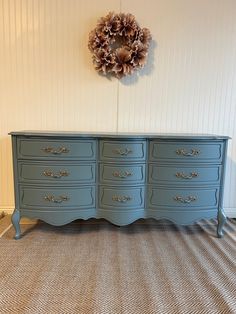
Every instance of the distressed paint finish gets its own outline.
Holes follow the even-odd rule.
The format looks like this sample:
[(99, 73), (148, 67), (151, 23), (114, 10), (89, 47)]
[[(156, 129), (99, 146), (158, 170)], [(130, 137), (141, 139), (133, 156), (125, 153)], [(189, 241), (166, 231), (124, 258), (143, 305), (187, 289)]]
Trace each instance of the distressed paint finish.
[(119, 226), (127, 225), (140, 218), (168, 219), (179, 224), (189, 224), (203, 218), (218, 218), (217, 236), (222, 237), (224, 224), (226, 219), (222, 205), (227, 142), (228, 136), (191, 134), (100, 133), (22, 131), (12, 133), (15, 192), (16, 206), (12, 219), (16, 232), (16, 238), (20, 238), (20, 228), (19, 223), (21, 217), (37, 218), (53, 225), (62, 225), (76, 219), (103, 218)]

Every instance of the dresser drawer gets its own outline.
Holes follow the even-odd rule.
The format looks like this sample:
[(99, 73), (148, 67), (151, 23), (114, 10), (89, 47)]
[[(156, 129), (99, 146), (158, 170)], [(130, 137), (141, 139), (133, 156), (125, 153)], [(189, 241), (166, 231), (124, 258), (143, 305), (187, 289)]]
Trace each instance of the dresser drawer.
[(153, 160), (173, 161), (173, 160), (181, 162), (215, 162), (219, 163), (222, 161), (223, 149), (223, 142), (206, 143), (198, 142), (194, 142), (190, 143), (178, 141), (179, 142), (165, 142), (151, 141), (150, 146), (150, 159)]
[(136, 209), (143, 208), (144, 206), (144, 187), (132, 187), (127, 188), (109, 187), (100, 186), (99, 195), (99, 202), (100, 208), (115, 209)]
[(38, 208), (43, 209), (47, 208), (51, 209), (55, 208), (56, 209), (70, 208), (81, 209), (91, 208), (95, 207), (95, 187), (92, 186), (88, 187), (72, 187), (68, 188), (62, 187), (56, 187), (58, 188), (51, 187), (45, 188), (20, 186), (20, 204), (21, 208)]
[(146, 154), (146, 141), (102, 141), (104, 140), (100, 141), (100, 159), (103, 160), (111, 161), (115, 160), (124, 161), (132, 160), (134, 161), (145, 160)]
[(111, 164), (100, 164), (100, 171), (99, 176), (102, 183), (111, 184), (135, 184), (141, 184), (145, 182), (145, 164), (115, 164), (117, 165)]
[(187, 185), (208, 184), (206, 185), (212, 184), (219, 185), (221, 176), (221, 166), (217, 165), (201, 166), (198, 164), (197, 166), (194, 164), (190, 166), (180, 165), (179, 166), (173, 165), (165, 165), (149, 164), (149, 182), (157, 184), (180, 184)]
[(95, 160), (96, 156), (96, 140), (67, 140), (69, 139), (63, 140), (27, 139), (20, 138), (17, 142), (18, 154), (18, 158), (30, 159), (33, 158), (40, 158), (49, 160), (52, 159), (65, 159), (88, 160)]
[(173, 209), (178, 208), (187, 208), (185, 209), (196, 208), (200, 209), (203, 208), (208, 208), (210, 207), (215, 208), (218, 206), (219, 190), (218, 188), (206, 189), (199, 189), (195, 188), (193, 189), (189, 188), (183, 189), (166, 188), (162, 188), (150, 186), (149, 189), (149, 206), (152, 208), (159, 207), (160, 208), (168, 207)]
[(18, 164), (18, 174), (20, 182), (31, 183), (50, 183), (54, 182), (58, 184), (61, 183), (89, 183), (94, 183), (96, 174), (96, 168), (94, 163), (88, 164), (76, 163), (70, 162), (64, 163), (48, 161), (49, 162), (33, 162), (20, 161)]

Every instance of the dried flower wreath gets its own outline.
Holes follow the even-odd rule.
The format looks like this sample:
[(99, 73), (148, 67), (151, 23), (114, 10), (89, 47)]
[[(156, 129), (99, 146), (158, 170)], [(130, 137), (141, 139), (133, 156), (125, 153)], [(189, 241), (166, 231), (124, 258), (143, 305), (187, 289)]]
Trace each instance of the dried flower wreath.
[(150, 31), (146, 28), (141, 29), (137, 23), (134, 16), (131, 14), (123, 14), (125, 13), (115, 14), (114, 12), (110, 12), (107, 16), (100, 18), (95, 29), (90, 32), (88, 48), (91, 52), (94, 65), (96, 70), (103, 75), (110, 74), (115, 76), (119, 79), (129, 74), (132, 74), (134, 70), (141, 68), (145, 65), (149, 46), (151, 39)]

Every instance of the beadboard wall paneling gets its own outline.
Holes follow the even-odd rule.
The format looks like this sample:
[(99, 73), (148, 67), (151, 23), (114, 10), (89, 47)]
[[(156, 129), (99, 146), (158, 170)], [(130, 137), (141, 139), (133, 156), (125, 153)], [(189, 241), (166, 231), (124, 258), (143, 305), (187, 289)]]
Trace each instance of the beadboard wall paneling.
[(119, 129), (127, 131), (132, 130), (137, 130), (177, 132), (221, 132), (231, 133), (234, 126), (236, 92), (235, 88), (236, 58), (236, 25), (235, 21), (236, 7), (235, 1), (210, 1), (168, 0), (150, 1), (146, 11), (140, 6), (135, 5), (135, 0), (130, 0), (122, 2), (122, 10), (133, 12), (142, 25), (150, 28), (153, 36), (153, 43), (148, 65), (136, 76), (127, 77), (120, 82), (119, 91)]
[[(229, 145), (225, 195), (225, 205), (227, 212), (236, 215), (236, 43), (236, 2), (232, 0), (219, 1), (211, 0), (190, 1), (186, 0), (150, 0), (146, 2), (139, 2), (132, 0), (102, 0), (98, 3), (82, 0), (0, 0), (0, 114), (1, 118), (0, 129), (0, 208), (12, 208), (14, 204), (13, 193), (11, 145), (8, 133), (13, 130), (32, 129), (102, 131), (188, 132), (225, 134), (233, 137)], [(120, 80), (104, 78), (95, 72), (87, 46), (89, 33), (96, 25), (97, 19), (111, 11), (133, 13), (141, 26), (150, 28), (153, 38), (147, 66), (136, 75)]]
[(229, 144), (229, 153), (225, 192), (225, 207), (231, 207), (235, 213), (236, 201), (236, 106), (236, 2), (232, 0), (228, 1), (213, 1), (165, 0), (149, 1), (147, 7), (144, 11), (144, 6), (137, 5), (135, 0), (122, 1), (122, 11), (131, 12), (136, 16), (142, 27), (147, 27), (151, 30), (153, 38), (148, 65), (137, 75), (122, 79), (119, 84), (119, 131), (183, 132), (212, 133), (230, 135), (232, 139)]
[(0, 129), (1, 134), (0, 151), (1, 159), (0, 170), (0, 207), (13, 207), (12, 163), (10, 138), (6, 134), (12, 130), (31, 129), (66, 130), (115, 131), (117, 123), (117, 93), (118, 81), (105, 79), (95, 73), (87, 46), (89, 32), (96, 26), (97, 18), (107, 13), (107, 8), (119, 12), (120, 0), (103, 0), (96, 6), (93, 1), (81, 0), (0, 0), (0, 98), (0, 114), (1, 118)]

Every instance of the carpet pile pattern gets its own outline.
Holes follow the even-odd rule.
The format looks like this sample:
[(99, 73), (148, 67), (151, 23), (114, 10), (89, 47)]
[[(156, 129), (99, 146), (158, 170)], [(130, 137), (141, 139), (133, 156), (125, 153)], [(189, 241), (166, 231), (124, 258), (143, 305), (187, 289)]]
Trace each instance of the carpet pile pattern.
[(119, 228), (103, 220), (77, 221), (61, 227), (56, 227), (43, 223), (21, 225), (23, 235), (20, 240), (14, 240), (14, 230), (12, 226), (7, 226), (7, 218), (10, 225), (10, 217), (5, 217), (0, 222), (0, 229), (4, 225), (6, 232), (1, 231), (0, 246), (0, 313), (19, 314), (25, 313), (30, 314), (145, 314), (236, 314), (236, 221), (228, 219), (225, 229), (225, 236), (221, 239), (216, 238), (216, 224), (214, 220), (207, 221), (203, 220), (197, 224), (189, 226), (177, 226), (166, 221), (140, 220), (128, 226)]

